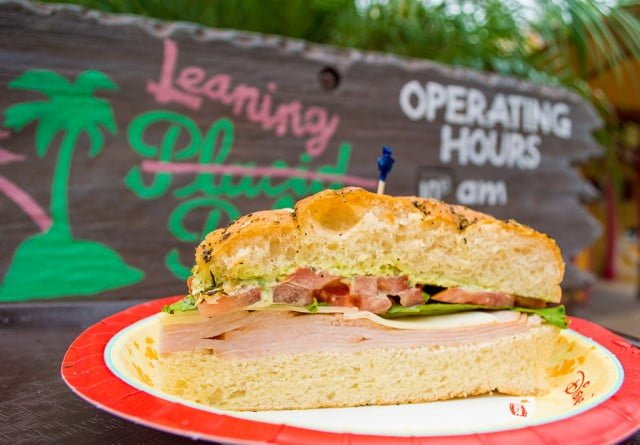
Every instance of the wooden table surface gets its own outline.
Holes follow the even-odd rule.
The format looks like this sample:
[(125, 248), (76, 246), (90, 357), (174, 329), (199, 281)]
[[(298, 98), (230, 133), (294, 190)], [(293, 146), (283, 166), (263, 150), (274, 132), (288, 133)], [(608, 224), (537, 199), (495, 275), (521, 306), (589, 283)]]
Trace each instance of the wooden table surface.
[[(62, 358), (69, 344), (87, 327), (106, 316), (138, 303), (134, 301), (110, 301), (105, 302), (44, 303), (0, 305), (0, 443), (23, 444), (55, 443), (60, 444), (146, 444), (171, 444), (192, 443), (192, 440), (165, 433), (126, 421), (95, 408), (71, 392), (61, 379), (59, 370)], [(628, 444), (640, 444), (640, 431), (624, 443)], [(638, 346), (638, 339), (628, 338)]]

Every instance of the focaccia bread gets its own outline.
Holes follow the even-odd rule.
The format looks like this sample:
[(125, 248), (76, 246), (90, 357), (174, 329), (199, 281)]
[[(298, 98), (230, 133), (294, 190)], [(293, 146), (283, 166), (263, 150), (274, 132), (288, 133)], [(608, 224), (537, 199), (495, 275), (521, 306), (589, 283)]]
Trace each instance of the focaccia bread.
[(503, 221), (463, 207), (415, 197), (395, 197), (376, 194), (357, 188), (346, 188), (341, 190), (326, 190), (298, 202), (294, 209), (261, 211), (241, 217), (228, 227), (211, 232), (197, 249), (191, 292), (197, 294), (210, 288), (216, 283), (236, 283), (242, 281), (273, 282), (301, 267), (306, 266), (344, 276), (366, 275), (381, 276), (407, 274), (411, 282), (429, 285), (498, 291), (548, 302), (560, 302), (564, 264), (558, 247), (551, 238), (515, 221)]

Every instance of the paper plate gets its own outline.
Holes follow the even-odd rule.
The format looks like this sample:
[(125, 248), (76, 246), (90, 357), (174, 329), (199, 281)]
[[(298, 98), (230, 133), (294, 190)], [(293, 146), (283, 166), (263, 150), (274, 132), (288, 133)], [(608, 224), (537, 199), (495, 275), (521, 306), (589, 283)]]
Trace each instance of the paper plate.
[(640, 350), (602, 327), (581, 319), (572, 318), (571, 329), (563, 332), (550, 365), (552, 391), (543, 397), (518, 397), (495, 395), (420, 404), (330, 409), (257, 412), (238, 412), (215, 409), (160, 392), (154, 386), (153, 377), (158, 358), (156, 351), (157, 315), (163, 305), (174, 301), (179, 297), (172, 297), (136, 306), (107, 318), (86, 330), (70, 346), (63, 360), (61, 372), (64, 380), (78, 395), (101, 409), (143, 425), (189, 437), (232, 443), (263, 443), (286, 444), (322, 443), (358, 444), (483, 443), (573, 443), (588, 444), (620, 441), (640, 428)]

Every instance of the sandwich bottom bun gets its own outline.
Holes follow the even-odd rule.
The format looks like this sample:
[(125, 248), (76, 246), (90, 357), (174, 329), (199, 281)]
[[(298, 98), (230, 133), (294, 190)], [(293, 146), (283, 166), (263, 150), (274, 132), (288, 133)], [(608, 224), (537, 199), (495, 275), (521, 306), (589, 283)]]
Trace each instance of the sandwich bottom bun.
[(547, 365), (560, 329), (544, 323), (520, 333), (472, 344), (407, 348), (386, 348), (349, 352), (310, 352), (249, 358), (223, 358), (206, 349), (161, 354), (158, 379), (161, 390), (195, 402), (232, 410), (271, 410), (415, 403), (478, 395), (496, 391), (504, 394), (519, 395), (541, 395), (548, 391)]

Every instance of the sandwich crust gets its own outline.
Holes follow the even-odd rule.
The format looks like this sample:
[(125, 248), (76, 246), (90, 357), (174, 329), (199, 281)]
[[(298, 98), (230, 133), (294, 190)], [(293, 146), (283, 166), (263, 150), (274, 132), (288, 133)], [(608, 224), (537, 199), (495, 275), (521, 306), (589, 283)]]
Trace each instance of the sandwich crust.
[(559, 302), (561, 294), (560, 284), (564, 273), (564, 265), (559, 248), (551, 238), (513, 220), (501, 221), (490, 216), (461, 206), (415, 197), (397, 197), (375, 194), (359, 188), (346, 188), (339, 190), (325, 190), (298, 202), (294, 209), (261, 211), (241, 217), (226, 228), (212, 231), (196, 250), (196, 260), (190, 290), (196, 294), (220, 283), (248, 280), (271, 282), (290, 274), (299, 267), (311, 267), (344, 276), (367, 275), (381, 276), (406, 274), (413, 283), (494, 291), (551, 302)]

